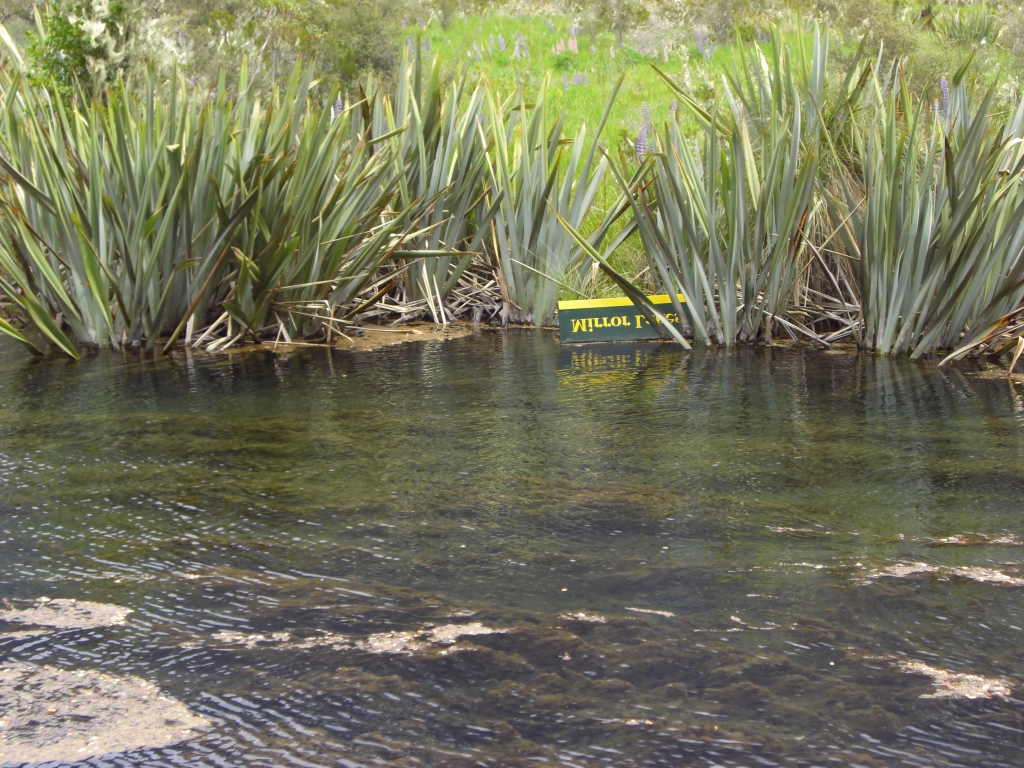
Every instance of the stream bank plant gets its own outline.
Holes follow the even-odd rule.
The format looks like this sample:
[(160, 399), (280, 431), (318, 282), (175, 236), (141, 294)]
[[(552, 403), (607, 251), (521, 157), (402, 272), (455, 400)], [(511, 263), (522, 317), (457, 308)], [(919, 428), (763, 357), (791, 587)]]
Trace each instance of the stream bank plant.
[(872, 72), (870, 121), (862, 128), (853, 126), (860, 183), (843, 183), (842, 200), (829, 198), (833, 219), (842, 223), (838, 229), (852, 262), (860, 299), (857, 339), (860, 347), (886, 354), (909, 353), (914, 359), (935, 351), (970, 347), (990, 334), (1024, 301), (1024, 100), (999, 116), (994, 107), (995, 85), (985, 91), (967, 82), (965, 65), (943, 88), (942, 102), (915, 100), (907, 88), (902, 64), (896, 64), (883, 78), (877, 69)]
[(811, 59), (789, 53), (776, 36), (766, 56), (756, 47), (753, 59), (723, 81), (727, 112), (707, 111), (685, 89), (666, 76), (665, 80), (701, 126), (697, 142), (684, 135), (676, 114), (659, 130), (653, 130), (653, 149), (645, 161), (650, 170), (649, 183), (631, 188), (620, 175), (619, 182), (632, 201), (633, 214), (658, 288), (674, 297), (678, 317), (684, 316), (677, 294), (685, 298), (694, 337), (718, 346), (771, 340), (774, 326), (784, 326), (814, 336), (788, 314), (808, 257), (805, 245), (813, 210), (813, 197), (825, 129), (820, 111), (824, 95), (828, 39), (815, 29)]
[[(216, 349), (256, 340), (332, 339), (365, 312), (448, 321), (456, 311), (478, 310), (481, 300), (506, 322), (551, 322), (562, 276), (584, 256), (556, 219), (559, 214), (579, 226), (590, 211), (607, 164), (583, 128), (574, 142), (562, 136), (563, 117), (553, 120), (544, 93), (529, 103), (521, 88), (502, 100), (482, 79), (471, 87), (465, 73), (444, 84), (437, 60), (428, 70), (419, 55), (407, 63), (392, 94), (371, 77), (357, 99), (347, 103), (333, 92), (325, 104), (311, 97), (312, 70), (297, 67), (285, 88), (258, 93), (243, 64), (236, 93), (221, 80), (213, 91), (195, 89), (180, 76), (161, 84), (151, 73), (139, 92), (121, 81), (97, 95), (63, 99), (55, 90), (29, 85), (18, 50), (0, 30), (10, 60), (0, 76), (4, 102), (0, 126), (0, 288), (30, 334), (5, 321), (0, 330), (40, 353), (37, 336), (75, 358), (81, 346), (166, 350), (180, 338)], [(458, 293), (460, 282), (469, 266), (492, 273), (494, 279)]]
[(765, 56), (757, 46), (753, 57), (722, 83), (728, 110), (708, 112), (671, 79), (666, 80), (700, 124), (700, 141), (685, 136), (674, 118), (660, 131), (635, 183), (618, 180), (630, 197), (634, 218), (659, 289), (685, 298), (694, 337), (718, 346), (772, 341), (773, 328), (822, 342), (852, 334), (861, 349), (916, 358), (941, 350), (970, 347), (991, 336), (1024, 302), (1024, 101), (999, 115), (995, 110), (995, 85), (985, 90), (967, 81), (967, 64), (942, 86), (942, 101), (916, 98), (906, 86), (906, 60), (886, 68), (856, 56), (841, 84), (826, 93), (828, 38), (815, 29), (809, 59), (774, 44)]
[(446, 84), (442, 80), (440, 59), (435, 59), (429, 66), (424, 63), (421, 49), (417, 48), (413, 57), (405, 56), (393, 99), (371, 79), (366, 91), (373, 96), (366, 103), (371, 135), (390, 144), (392, 172), (397, 182), (396, 206), (408, 209), (419, 229), (406, 245), (402, 284), (410, 296), (402, 305), (407, 314), (427, 310), (434, 321), (442, 323), (455, 316), (443, 303), (480, 250), (501, 202), (501, 196), (487, 197), (483, 185), (487, 149), (479, 136), (479, 124), (485, 101), (485, 85), (479, 81), (469, 93), (469, 71), (465, 68)]
[[(241, 66), (239, 88), (196, 89), (179, 76), (164, 84), (151, 74), (138, 89), (119, 81), (101, 93), (64, 98), (55, 88), (30, 86), (18, 51), (0, 26), (7, 57), (0, 77), (0, 288), (18, 321), (0, 321), (0, 330), (41, 354), (40, 339), (75, 358), (83, 346), (168, 350), (179, 338), (214, 350), (251, 341), (327, 340), (341, 334), (360, 318), (446, 321), (462, 315), (541, 325), (552, 322), (559, 293), (596, 264), (666, 338), (724, 346), (770, 342), (782, 333), (823, 343), (850, 335), (866, 350), (919, 357), (938, 350), (965, 350), (997, 334), (1024, 301), (1024, 103), (999, 112), (994, 93), (969, 83), (966, 66), (943, 84), (942, 100), (919, 99), (906, 86), (906, 62), (888, 66), (856, 55), (843, 78), (828, 71), (828, 35), (815, 28), (789, 50), (777, 33), (766, 46), (745, 47), (735, 70), (723, 79), (723, 108), (706, 109), (682, 86), (662, 76), (698, 128), (694, 137), (674, 112), (664, 126), (649, 126), (645, 157), (614, 156), (597, 144), (622, 81), (616, 82), (597, 130), (567, 137), (545, 82), (531, 100), (521, 86), (506, 95), (464, 71), (445, 81), (438, 59), (426, 65), (419, 50), (409, 52), (393, 92), (373, 79), (349, 102), (333, 91), (326, 102), (311, 97), (313, 73), (298, 66), (285, 86), (260, 93)], [(672, 296), (681, 325), (674, 325), (608, 262), (613, 250), (638, 233), (656, 289)], [(582, 233), (602, 183), (617, 185), (619, 197), (588, 236)]]
[[(29, 86), (17, 51), (4, 32), (10, 63), (4, 70), (0, 163), (5, 177), (0, 199), (0, 289), (44, 338), (74, 358), (80, 345), (154, 349), (200, 327), (223, 327), (225, 345), (270, 332), (289, 337), (338, 328), (339, 317), (402, 238), (408, 217), (401, 210), (381, 218), (395, 196), (387, 147), (375, 148), (352, 128), (349, 112), (316, 107), (306, 98), (313, 74), (297, 68), (285, 89), (262, 96), (249, 87), (243, 63), (240, 94), (232, 98), (222, 81), (212, 93), (194, 90), (179, 76), (161, 91), (151, 75), (140, 94), (122, 82), (99, 98), (64, 101), (47, 89)], [(32, 348), (35, 344), (8, 324), (2, 329)]]
[[(585, 123), (574, 140), (563, 139), (564, 112), (551, 125), (548, 98), (549, 78), (545, 78), (532, 105), (528, 104), (522, 87), (503, 103), (489, 90), (487, 99), (488, 119), (482, 137), (492, 149), (488, 154), (488, 198), (500, 202), (492, 231), (491, 247), (510, 321), (543, 325), (552, 323), (561, 285), (587, 256), (572, 236), (572, 229), (579, 230), (591, 209), (609, 165), (604, 155), (597, 157), (599, 139), (622, 81), (621, 76), (615, 85), (589, 148)], [(591, 243), (598, 246), (611, 225), (608, 218), (592, 236)]]

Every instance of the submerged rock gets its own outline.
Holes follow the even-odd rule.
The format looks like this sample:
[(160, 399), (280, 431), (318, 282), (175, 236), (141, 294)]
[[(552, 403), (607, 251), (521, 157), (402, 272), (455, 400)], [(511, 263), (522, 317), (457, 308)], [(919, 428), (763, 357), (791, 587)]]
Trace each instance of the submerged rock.
[(15, 609), (0, 611), (0, 621), (25, 625), (42, 626), (63, 629), (86, 629), (124, 624), (127, 617), (132, 611), (121, 606), (70, 599), (54, 599), (41, 598), (31, 607), (19, 610)]
[(922, 694), (921, 698), (989, 699), (997, 697), (1002, 698), (1008, 697), (1012, 693), (1011, 682), (1008, 678), (988, 678), (973, 674), (955, 673), (935, 668), (920, 662), (899, 661), (898, 665), (904, 672), (925, 675), (931, 678), (937, 689), (933, 694)]
[(1024, 546), (1024, 542), (1013, 534), (1009, 534), (1001, 536), (991, 536), (983, 534), (972, 534), (959, 534), (941, 538), (923, 538), (915, 540), (933, 547), (950, 546)]
[[(292, 647), (292, 635), (287, 632), (275, 632), (267, 634), (259, 633), (246, 633), (231, 631), (220, 631), (212, 635), (213, 640), (228, 645), (236, 645), (251, 649), (262, 647)], [(194, 648), (202, 647), (201, 643), (193, 641), (188, 643), (185, 647)]]
[(582, 612), (565, 612), (558, 615), (559, 620), (571, 624), (579, 624), (583, 625), (594, 624), (603, 624), (607, 623), (607, 619), (603, 616), (596, 614), (589, 613), (580, 611)]
[(277, 632), (266, 634), (250, 634), (226, 631), (215, 633), (212, 638), (221, 643), (240, 646), (250, 649), (268, 648), (278, 650), (310, 650), (318, 648), (330, 648), (334, 649), (355, 648), (372, 653), (391, 654), (412, 654), (440, 648), (440, 654), (448, 653), (446, 649), (464, 637), (507, 633), (508, 629), (497, 629), (476, 622), (464, 624), (449, 624), (410, 631), (395, 631), (372, 634), (360, 637), (331, 633), (322, 633), (303, 638), (296, 638), (287, 632)]
[(677, 616), (675, 614), (668, 611), (635, 607), (626, 607), (625, 610), (638, 613), (662, 616), (668, 618)]
[(942, 577), (956, 577), (986, 583), (994, 583), (1009, 586), (1024, 586), (1024, 578), (1009, 575), (1000, 571), (988, 568), (968, 566), (946, 567), (936, 566), (921, 562), (902, 563), (873, 570), (868, 573), (865, 578), (870, 581), (881, 577), (904, 578), (920, 575), (936, 575)]
[[(489, 628), (479, 622), (459, 625), (450, 624), (418, 631), (378, 633), (357, 640), (355, 645), (362, 650), (373, 653), (396, 654), (411, 654), (428, 650), (433, 646), (449, 646), (455, 644), (462, 637), (505, 633), (509, 630)], [(446, 648), (440, 653), (447, 653)]]
[(209, 726), (208, 721), (191, 713), (182, 703), (161, 694), (153, 684), (136, 677), (117, 677), (90, 670), (71, 671), (19, 662), (8, 662), (0, 665), (0, 763), (76, 762), (100, 755), (143, 748), (164, 747), (187, 739)]

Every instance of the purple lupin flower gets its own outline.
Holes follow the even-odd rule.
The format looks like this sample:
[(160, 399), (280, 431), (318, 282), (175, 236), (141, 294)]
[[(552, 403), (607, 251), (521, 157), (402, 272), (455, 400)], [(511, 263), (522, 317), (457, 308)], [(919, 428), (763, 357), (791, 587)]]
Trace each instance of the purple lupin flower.
[(521, 57), (520, 50), (519, 41), (516, 39), (513, 53), (511, 58), (517, 59)]
[(642, 125), (640, 128), (635, 145), (635, 149), (638, 159), (643, 160), (647, 152), (647, 142), (646, 127)]
[(710, 41), (707, 31), (702, 29), (695, 32), (695, 41), (698, 51), (704, 56), (707, 61), (711, 60), (715, 47)]
[(505, 52), (507, 47), (506, 42), (502, 35), (500, 33), (498, 36), (498, 42), (500, 51)]
[(548, 29), (549, 34), (553, 34), (553, 30), (554, 31), (552, 22), (550, 20), (546, 20), (546, 24)]
[(476, 60), (479, 64), (481, 62), (481, 58), (480, 51), (478, 44), (474, 42), (473, 47), (475, 54)]
[(489, 48), (490, 54), (493, 58), (494, 53), (495, 43), (495, 38), (492, 32), (489, 37)]
[(517, 32), (517, 42), (521, 46), (522, 56), (527, 59), (529, 55), (525, 39), (520, 32)]
[(943, 76), (940, 82), (940, 87), (942, 96), (941, 111), (943, 119), (947, 118), (950, 101), (950, 93), (949, 84), (947, 78)]
[(587, 73), (583, 73), (583, 83), (585, 86), (589, 85), (589, 78)]
[(340, 95), (337, 98), (332, 110), (334, 118), (338, 116), (344, 111), (344, 103)]
[(566, 93), (569, 89), (569, 84), (568, 80), (567, 75), (563, 73), (563, 88)]
[(429, 37), (425, 41), (424, 49), (427, 56), (431, 55), (431, 42)]
[(596, 55), (596, 49), (595, 45), (592, 44), (590, 49), (592, 57)]
[(674, 114), (678, 111), (678, 102), (675, 100), (673, 100), (670, 105), (670, 112)]
[(647, 132), (651, 132), (651, 128), (652, 124), (651, 122), (649, 109), (646, 101), (642, 101), (641, 106), (644, 127), (647, 129)]

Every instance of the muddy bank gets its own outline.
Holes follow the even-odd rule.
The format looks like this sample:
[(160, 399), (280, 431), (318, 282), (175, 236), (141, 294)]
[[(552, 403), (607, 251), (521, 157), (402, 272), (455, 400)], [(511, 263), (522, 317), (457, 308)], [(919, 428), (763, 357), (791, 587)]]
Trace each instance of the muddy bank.
[[(445, 325), (437, 325), (430, 323), (412, 323), (396, 327), (361, 326), (346, 330), (346, 335), (334, 338), (330, 346), (339, 349), (354, 351), (370, 351), (412, 342), (443, 341), (469, 336), (481, 327), (466, 322), (458, 322)], [(280, 341), (273, 344), (266, 344), (251, 349), (270, 349), (279, 352), (305, 348), (325, 348), (324, 344), (293, 343)]]

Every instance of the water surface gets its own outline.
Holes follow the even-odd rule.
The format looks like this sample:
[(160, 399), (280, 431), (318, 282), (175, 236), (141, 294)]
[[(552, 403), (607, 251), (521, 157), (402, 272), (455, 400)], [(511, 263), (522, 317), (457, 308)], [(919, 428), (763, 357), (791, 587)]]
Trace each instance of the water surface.
[[(96, 601), (133, 609), (124, 626), (65, 629), (30, 639), (0, 638), (0, 660), (138, 675), (212, 722), (209, 732), (187, 743), (93, 760), (88, 765), (187, 766), (1020, 765), (1024, 712), (1017, 681), (1024, 681), (1024, 399), (1019, 385), (933, 365), (803, 349), (684, 353), (662, 345), (563, 347), (548, 333), (484, 331), (472, 337), (359, 353), (258, 351), (225, 356), (177, 355), (156, 361), (105, 353), (79, 362), (33, 361), (9, 343), (0, 344), (0, 592), (13, 606), (41, 597)], [(920, 668), (1001, 680), (1007, 692), (970, 700), (951, 696)]]

